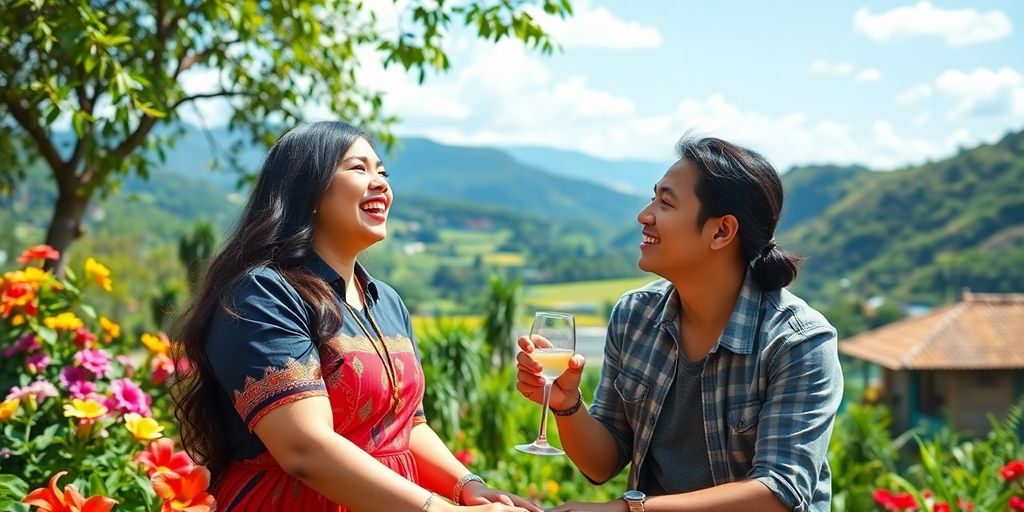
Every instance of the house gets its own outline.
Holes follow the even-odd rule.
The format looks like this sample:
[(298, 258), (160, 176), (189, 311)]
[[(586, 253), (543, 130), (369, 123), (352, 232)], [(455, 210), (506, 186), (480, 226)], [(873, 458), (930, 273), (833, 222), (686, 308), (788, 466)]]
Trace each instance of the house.
[(949, 419), (956, 430), (981, 434), (990, 430), (989, 413), (1002, 420), (1010, 406), (1024, 394), (1024, 294), (985, 294), (965, 292), (960, 302), (933, 310), (925, 315), (905, 319), (853, 337), (840, 343), (839, 350), (841, 354), (881, 367), (880, 401), (892, 408), (894, 432), (901, 432), (916, 426), (933, 426)]

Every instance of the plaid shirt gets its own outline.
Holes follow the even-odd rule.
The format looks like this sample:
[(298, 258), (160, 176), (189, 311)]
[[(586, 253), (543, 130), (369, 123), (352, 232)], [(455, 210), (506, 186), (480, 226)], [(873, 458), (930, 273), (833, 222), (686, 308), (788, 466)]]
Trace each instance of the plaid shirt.
[[(821, 314), (787, 291), (762, 292), (748, 273), (725, 331), (707, 355), (701, 378), (703, 415), (711, 472), (715, 485), (748, 479), (760, 480), (789, 508), (796, 511), (826, 511), (830, 509), (831, 477), (826, 455), (834, 418), (841, 398), (843, 384), (837, 349), (836, 332)], [(611, 314), (601, 378), (590, 413), (611, 432), (619, 448), (620, 471), (630, 461), (629, 486), (635, 488), (664, 402), (675, 375), (679, 353), (678, 342), (679, 298), (670, 282), (660, 280), (623, 295)]]

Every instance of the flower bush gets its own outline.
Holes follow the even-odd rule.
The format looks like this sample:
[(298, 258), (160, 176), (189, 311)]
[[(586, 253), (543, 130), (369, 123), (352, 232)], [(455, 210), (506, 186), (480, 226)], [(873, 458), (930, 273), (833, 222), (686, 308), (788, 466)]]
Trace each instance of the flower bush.
[[(37, 508), (48, 511), (107, 511), (117, 504), (117, 510), (190, 510), (196, 512), (214, 509), (214, 500), (207, 492), (209, 473), (174, 448), (174, 442), (165, 436), (174, 433), (168, 386), (176, 367), (168, 355), (171, 342), (164, 334), (143, 334), (140, 340), (125, 335), (115, 320), (99, 314), (86, 302), (84, 293), (91, 287), (98, 293), (110, 292), (115, 285), (109, 268), (89, 257), (80, 276), (69, 268), (62, 278), (43, 268), (43, 262), (60, 258), (58, 252), (47, 246), (34, 246), (25, 251), (17, 260), (21, 268), (4, 273), (0, 285), (0, 344), (4, 357), (0, 361), (0, 490), (0, 510)], [(67, 474), (63, 490), (58, 484)]]

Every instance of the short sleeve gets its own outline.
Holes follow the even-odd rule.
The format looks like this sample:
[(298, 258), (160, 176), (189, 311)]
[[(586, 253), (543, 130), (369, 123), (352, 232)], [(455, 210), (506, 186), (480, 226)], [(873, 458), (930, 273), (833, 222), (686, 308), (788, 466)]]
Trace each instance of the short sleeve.
[(327, 396), (326, 387), (321, 375), (320, 359), (311, 336), (312, 328), (310, 314), (295, 290), (275, 271), (263, 268), (250, 272), (235, 286), (229, 301), (234, 315), (220, 308), (214, 313), (206, 346), (207, 357), (218, 382), (231, 398), (235, 410), (251, 432), (259, 420), (276, 407), (301, 399), (314, 396)]

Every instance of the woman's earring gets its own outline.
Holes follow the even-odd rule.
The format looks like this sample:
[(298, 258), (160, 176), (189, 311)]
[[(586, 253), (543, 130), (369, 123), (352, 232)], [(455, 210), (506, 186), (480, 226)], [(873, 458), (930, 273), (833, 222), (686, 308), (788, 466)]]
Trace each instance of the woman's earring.
[(312, 213), (314, 214), (312, 215), (316, 215), (318, 211), (317, 209), (314, 209)]

